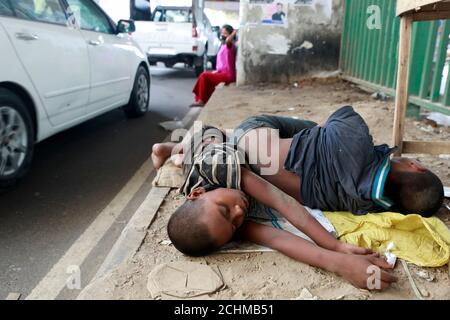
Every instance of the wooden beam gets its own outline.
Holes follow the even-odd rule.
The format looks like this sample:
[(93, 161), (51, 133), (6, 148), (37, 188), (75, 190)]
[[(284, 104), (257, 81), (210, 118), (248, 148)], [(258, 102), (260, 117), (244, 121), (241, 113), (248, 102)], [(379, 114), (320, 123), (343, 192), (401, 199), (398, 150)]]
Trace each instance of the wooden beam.
[(404, 125), (408, 100), (409, 76), (410, 55), (412, 38), (412, 28), (413, 20), (411, 15), (401, 16), (398, 64), (398, 73), (396, 94), (394, 122), (393, 143), (398, 149), (394, 156), (401, 156), (403, 144)]
[(450, 19), (450, 11), (422, 11), (420, 12), (416, 12), (412, 13), (413, 19), (415, 21), (422, 21), (441, 20)]
[(397, 11), (396, 9), (397, 16), (399, 16), (416, 12), (425, 11), (443, 11), (447, 10), (450, 6), (450, 2), (447, 0), (397, 0)]
[(450, 142), (444, 141), (440, 142), (434, 141), (433, 142), (429, 141), (428, 142), (424, 141), (403, 141), (403, 154), (428, 154), (433, 155), (450, 154)]

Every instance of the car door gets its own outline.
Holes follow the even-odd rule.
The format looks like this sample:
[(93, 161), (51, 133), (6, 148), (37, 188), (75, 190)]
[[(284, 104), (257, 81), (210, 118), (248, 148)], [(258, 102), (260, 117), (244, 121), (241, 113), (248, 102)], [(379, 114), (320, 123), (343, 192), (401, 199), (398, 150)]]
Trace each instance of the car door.
[(29, 75), (37, 91), (49, 117), (51, 123), (56, 127), (72, 121), (85, 115), (89, 94), (90, 79), (89, 70), (89, 62), (87, 46), (78, 29), (68, 21), (62, 3), (58, 0), (16, 0), (10, 2), (14, 11), (14, 16), (2, 18), (2, 23), (17, 52), (19, 58)]
[(129, 36), (130, 35), (116, 34), (114, 25), (109, 18), (97, 4), (90, 0), (66, 0), (72, 13), (79, 24), (83, 36), (88, 46), (88, 50), (90, 59), (91, 83), (91, 87), (88, 110), (88, 114), (98, 113), (106, 109), (111, 109), (126, 104), (129, 100), (133, 82), (131, 78), (131, 58), (134, 54), (135, 48)]
[(205, 14), (204, 16), (204, 23), (206, 36), (208, 39), (208, 56), (212, 57), (216, 56), (219, 50), (221, 43), (220, 39), (217, 34), (217, 33), (213, 32), (213, 28), (209, 20)]

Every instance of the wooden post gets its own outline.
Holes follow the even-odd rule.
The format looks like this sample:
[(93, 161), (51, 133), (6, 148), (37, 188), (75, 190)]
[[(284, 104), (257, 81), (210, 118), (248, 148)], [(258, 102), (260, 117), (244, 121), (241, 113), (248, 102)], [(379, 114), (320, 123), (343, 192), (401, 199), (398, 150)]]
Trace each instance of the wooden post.
[(396, 95), (394, 125), (393, 144), (399, 148), (393, 156), (401, 156), (402, 152), (403, 144), (404, 124), (408, 102), (409, 74), (410, 58), (412, 34), (412, 26), (413, 20), (412, 15), (408, 14), (401, 17), (399, 46), (398, 67), (398, 73)]

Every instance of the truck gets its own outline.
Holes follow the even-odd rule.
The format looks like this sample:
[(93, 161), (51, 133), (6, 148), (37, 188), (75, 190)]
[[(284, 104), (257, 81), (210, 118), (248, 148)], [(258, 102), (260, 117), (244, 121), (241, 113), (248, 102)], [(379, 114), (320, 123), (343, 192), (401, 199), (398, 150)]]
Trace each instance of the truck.
[[(193, 5), (192, 0), (151, 1), (143, 0), (98, 0), (99, 4), (108, 13), (116, 19), (131, 19), (135, 21), (136, 29), (133, 38), (147, 55), (150, 65), (156, 65), (159, 61), (169, 68), (180, 62), (194, 69), (197, 77), (210, 66), (215, 70), (216, 58), (221, 44), (220, 35), (204, 13), (200, 5)], [(148, 10), (145, 9), (145, 3), (148, 3)]]

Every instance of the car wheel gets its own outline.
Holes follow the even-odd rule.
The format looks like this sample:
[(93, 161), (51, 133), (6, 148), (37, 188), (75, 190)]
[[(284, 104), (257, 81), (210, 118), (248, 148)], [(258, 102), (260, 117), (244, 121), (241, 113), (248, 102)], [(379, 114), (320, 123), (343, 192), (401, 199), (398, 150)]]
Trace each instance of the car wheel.
[(124, 111), (127, 116), (131, 118), (141, 117), (147, 113), (149, 108), (150, 94), (150, 77), (148, 71), (142, 66), (140, 66), (137, 72), (132, 93), (129, 104), (124, 107)]
[(201, 74), (202, 73), (208, 69), (208, 60), (207, 49), (205, 49), (205, 51), (202, 57), (201, 65), (195, 66), (195, 73), (198, 78)]
[(217, 56), (216, 56), (212, 58), (211, 59), (212, 69), (215, 70), (216, 70), (217, 62)]
[(28, 172), (33, 157), (34, 147), (34, 126), (29, 113), (24, 103), (16, 94), (9, 90), (0, 88), (0, 190), (4, 190), (13, 186)]

